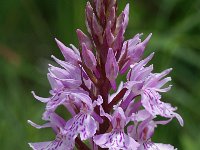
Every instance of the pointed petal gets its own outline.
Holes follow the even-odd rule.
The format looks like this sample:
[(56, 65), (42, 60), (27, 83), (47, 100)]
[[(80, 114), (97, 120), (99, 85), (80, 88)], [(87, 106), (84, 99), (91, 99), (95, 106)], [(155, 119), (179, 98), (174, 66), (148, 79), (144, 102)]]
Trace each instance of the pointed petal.
[(141, 58), (148, 43), (152, 35), (153, 34), (149, 34), (149, 35), (144, 41), (140, 43), (135, 46), (132, 55), (131, 53), (131, 58), (136, 61), (141, 59)]
[(36, 95), (34, 91), (31, 92), (35, 98), (36, 99), (44, 103), (48, 103), (46, 102), (50, 101), (51, 98), (43, 98)]
[(32, 126), (38, 129), (47, 128), (52, 126), (50, 125), (52, 124), (48, 123), (41, 125), (36, 124), (30, 120), (26, 121)]
[(52, 55), (51, 57), (60, 65), (69, 72), (79, 73), (80, 75), (80, 71), (79, 67), (75, 66), (74, 65), (61, 60)]
[(73, 88), (71, 89), (75, 88), (78, 88), (81, 84), (82, 83), (81, 80), (69, 79), (60, 79), (56, 78), (61, 81), (66, 88)]
[(74, 51), (68, 47), (66, 47), (63, 43), (56, 39), (55, 39), (57, 44), (61, 51), (66, 61), (67, 61), (73, 64), (77, 65), (78, 60), (80, 59), (78, 55), (74, 53)]
[[(67, 70), (59, 68), (60, 67), (55, 67), (51, 65), (51, 68), (50, 66), (49, 71), (51, 75), (49, 76), (53, 76), (57, 78), (63, 79), (70, 78), (72, 75), (71, 76), (70, 72), (67, 71)], [(52, 87), (56, 87), (54, 86), (58, 84), (56, 83), (58, 82), (54, 81), (51, 82), (51, 80), (54, 80), (50, 78), (50, 83), (52, 83)]]
[[(100, 38), (102, 38), (103, 30), (103, 29), (99, 23), (98, 22), (95, 14), (93, 12), (93, 23), (92, 21), (93, 25), (93, 29), (95, 34)], [(104, 39), (99, 39), (100, 41)]]
[(140, 62), (130, 66), (131, 68), (132, 69), (128, 72), (127, 76), (127, 80), (138, 81), (146, 80), (144, 79), (147, 77), (148, 77), (153, 69), (153, 66), (152, 65), (148, 67), (143, 67), (153, 58), (154, 54), (155, 53), (151, 53), (148, 57), (143, 60), (140, 61)]
[[(126, 29), (129, 21), (129, 4), (127, 4), (123, 12), (124, 12), (125, 15), (124, 20), (124, 30)], [(125, 32), (126, 31), (124, 31), (124, 32)]]
[(54, 141), (44, 142), (33, 143), (29, 143), (29, 146), (34, 150), (51, 150), (49, 149), (54, 150), (73, 150), (75, 144), (74, 140), (65, 139), (67, 138), (65, 136), (61, 136), (60, 138), (59, 134)]
[(86, 26), (89, 33), (91, 34), (92, 24), (92, 23), (93, 9), (89, 1), (88, 0), (85, 11), (86, 15)]
[(110, 25), (112, 28), (115, 22), (116, 14), (116, 10), (114, 5), (113, 7), (111, 7), (110, 13), (108, 19), (107, 23), (108, 22), (110, 22)]
[(110, 47), (111, 47), (114, 40), (114, 37), (111, 30), (111, 22), (109, 22), (107, 23), (106, 32), (106, 39), (109, 46)]
[(119, 70), (118, 64), (115, 57), (113, 50), (110, 48), (108, 51), (106, 65), (105, 63), (106, 76), (109, 80), (111, 83), (113, 87), (113, 89), (116, 89), (115, 84), (115, 80), (117, 77)]
[(82, 47), (82, 55), (85, 65), (90, 69), (94, 71), (96, 69), (96, 65), (97, 65), (96, 59), (93, 53), (91, 52), (93, 51), (88, 50), (85, 44), (83, 42)]
[(51, 87), (53, 90), (59, 88), (61, 85), (58, 81), (54, 80), (56, 79), (52, 77), (51, 73), (48, 73), (47, 76), (49, 82), (51, 86)]
[(41, 150), (45, 148), (45, 147), (49, 147), (47, 146), (51, 144), (51, 142), (39, 142), (37, 143), (29, 143), (29, 146), (34, 150)]
[(182, 127), (183, 125), (184, 127), (184, 122), (182, 118), (178, 113), (174, 113), (174, 115), (177, 119)]
[(92, 44), (88, 36), (85, 34), (79, 29), (77, 29), (76, 33), (77, 31), (77, 35), (79, 40), (80, 45), (82, 45), (84, 42), (86, 46), (89, 50), (92, 50)]
[(88, 106), (88, 107), (90, 110), (93, 109), (92, 103), (92, 99), (86, 94), (82, 93), (71, 93), (71, 95), (75, 97), (77, 99), (78, 99)]
[(119, 32), (117, 34), (115, 39), (113, 43), (113, 51), (116, 52), (120, 52), (121, 49), (123, 45), (124, 35), (123, 37), (124, 31), (123, 33), (124, 30), (123, 25), (119, 30)]
[(80, 53), (78, 49), (72, 44), (70, 44), (71, 47), (75, 53), (79, 56), (80, 56)]

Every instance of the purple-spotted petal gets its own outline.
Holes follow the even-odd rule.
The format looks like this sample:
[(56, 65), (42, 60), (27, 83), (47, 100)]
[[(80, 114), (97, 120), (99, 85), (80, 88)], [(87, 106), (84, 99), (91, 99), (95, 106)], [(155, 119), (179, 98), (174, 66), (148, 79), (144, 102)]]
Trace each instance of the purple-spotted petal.
[(96, 122), (92, 116), (91, 118), (91, 115), (80, 113), (78, 114), (77, 115), (73, 117), (73, 121), (69, 124), (72, 124), (69, 126), (65, 126), (66, 132), (68, 133), (68, 137), (73, 137), (74, 140), (78, 135), (79, 134), (80, 134), (81, 140), (85, 140), (92, 137), (96, 132), (97, 128), (97, 126)]
[(29, 143), (29, 146), (34, 150), (73, 150), (75, 144), (74, 140), (72, 140), (66, 139), (66, 136), (64, 135), (57, 135), (56, 139), (54, 141), (44, 142), (33, 143)]
[(122, 108), (121, 107), (117, 107), (114, 112), (112, 116), (112, 121), (111, 121), (113, 128), (113, 130), (123, 130), (123, 129), (125, 126), (127, 122), (126, 123), (127, 119)]
[(80, 132), (80, 136), (81, 140), (85, 140), (91, 137), (96, 133), (97, 128), (96, 121), (93, 119), (94, 118), (89, 115), (88, 114), (84, 121), (84, 127)]
[(122, 150), (120, 149), (125, 150), (129, 149), (132, 150), (137, 150), (137, 148), (139, 145), (135, 140), (127, 135), (123, 132), (122, 131), (118, 132), (112, 131), (114, 132), (102, 134), (95, 136), (94, 136), (93, 140), (96, 144), (102, 148), (109, 148), (109, 150)]
[(173, 108), (169, 103), (165, 103), (161, 101), (160, 102), (161, 96), (158, 92), (157, 92), (153, 90), (148, 89), (147, 91), (146, 89), (142, 95), (141, 101), (143, 106), (148, 112), (154, 116), (159, 115), (167, 118), (171, 118), (176, 117), (181, 125), (183, 126), (183, 120), (180, 115), (174, 112), (176, 109), (177, 108)]

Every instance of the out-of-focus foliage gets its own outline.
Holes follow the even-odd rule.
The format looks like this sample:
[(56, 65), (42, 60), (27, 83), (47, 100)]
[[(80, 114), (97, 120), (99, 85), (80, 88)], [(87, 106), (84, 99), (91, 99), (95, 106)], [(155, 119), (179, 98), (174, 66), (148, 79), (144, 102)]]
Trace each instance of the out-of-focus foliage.
[[(86, 31), (84, 24), (84, 7), (87, 0), (1, 0), (0, 3), (0, 119), (0, 141), (2, 150), (18, 149), (23, 150), (28, 149), (27, 141), (43, 141), (53, 139), (53, 134), (49, 129), (39, 130), (33, 128), (26, 123), (26, 119), (31, 119), (36, 122), (43, 123), (40, 119), (44, 106), (35, 100), (29, 92), (34, 89), (38, 95), (47, 96), (49, 87), (46, 77), (47, 68), (47, 64), (51, 62), (50, 55), (53, 54), (57, 56), (61, 56), (59, 51), (54, 41), (54, 36), (67, 44), (73, 43), (77, 44), (75, 29), (80, 28)], [(171, 74), (173, 78), (173, 88), (169, 94), (163, 96), (165, 99), (178, 107), (178, 111), (185, 120), (185, 125), (182, 129), (176, 121), (171, 122), (168, 126), (159, 126), (155, 134), (154, 141), (168, 143), (170, 143), (182, 150), (199, 150), (200, 144), (200, 73), (200, 0), (144, 0), (120, 0), (118, 9), (122, 10), (126, 3), (130, 2), (130, 21), (126, 37), (130, 37), (139, 32), (143, 32), (146, 37), (148, 33), (152, 32), (153, 36), (146, 52), (146, 55), (153, 51), (157, 52), (153, 61), (156, 71), (160, 71), (167, 67), (171, 67), (175, 69)]]

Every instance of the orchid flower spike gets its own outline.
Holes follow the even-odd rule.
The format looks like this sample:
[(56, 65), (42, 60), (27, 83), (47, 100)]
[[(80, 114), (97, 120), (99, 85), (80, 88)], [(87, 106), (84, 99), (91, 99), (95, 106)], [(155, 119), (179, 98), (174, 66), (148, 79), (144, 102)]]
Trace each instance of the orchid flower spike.
[[(124, 36), (129, 20), (129, 10), (130, 6), (129, 3), (118, 17), (117, 0), (92, 0), (92, 3), (88, 2), (85, 10), (87, 33), (83, 33), (80, 29), (76, 30), (79, 42), (79, 49), (71, 44), (69, 48), (57, 39), (55, 40), (65, 60), (61, 60), (52, 55), (52, 59), (59, 65), (49, 65), (47, 77), (51, 87), (48, 98), (39, 97), (35, 92), (32, 92), (33, 96), (39, 101), (45, 104), (44, 112), (42, 118), (45, 122), (42, 126), (28, 120), (28, 124), (38, 129), (51, 128), (55, 134), (54, 139), (46, 142), (30, 142), (29, 145), (33, 150), (71, 150), (75, 149), (82, 150), (98, 150), (102, 149), (117, 150), (176, 150), (173, 146), (168, 144), (154, 143), (152, 139), (153, 135), (159, 125), (167, 125), (172, 119), (176, 118), (183, 127), (183, 120), (180, 115), (176, 112), (177, 108), (163, 101), (162, 94), (168, 92), (172, 86), (169, 82), (172, 78), (168, 76), (172, 69), (167, 69), (160, 73), (155, 73), (150, 62), (154, 55), (154, 52), (144, 59), (143, 55), (152, 35), (151, 33), (142, 41), (142, 33), (137, 34), (127, 41)], [(58, 115), (56, 110), (62, 105), (69, 113), (72, 118), (62, 116), (67, 114)], [(119, 81), (122, 76), (127, 78), (125, 81)]]

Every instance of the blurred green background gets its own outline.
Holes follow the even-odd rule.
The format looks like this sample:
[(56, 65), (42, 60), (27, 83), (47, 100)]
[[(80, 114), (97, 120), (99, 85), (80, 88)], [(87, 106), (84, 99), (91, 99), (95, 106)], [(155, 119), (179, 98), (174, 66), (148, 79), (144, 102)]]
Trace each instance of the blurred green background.
[[(53, 135), (50, 129), (37, 130), (27, 124), (26, 120), (30, 119), (38, 123), (42, 123), (41, 119), (41, 115), (45, 106), (37, 101), (32, 97), (30, 91), (35, 90), (37, 94), (46, 97), (48, 96), (49, 85), (46, 78), (47, 68), (47, 64), (51, 62), (50, 55), (53, 54), (62, 59), (60, 52), (56, 46), (54, 39), (56, 37), (67, 44), (73, 43), (78, 47), (75, 29), (79, 28), (86, 32), (84, 21), (84, 8), (87, 0), (0, 0), (0, 145), (2, 150), (12, 150), (10, 149), (24, 150), (29, 149), (27, 143), (31, 141), (43, 141), (52, 139)], [(153, 36), (144, 56), (155, 50), (156, 54), (152, 62), (157, 73), (168, 67), (175, 68), (171, 74), (173, 78), (173, 88), (169, 93), (164, 94), (165, 100), (178, 107), (178, 111), (184, 119), (185, 123), (185, 127), (181, 128), (176, 120), (172, 121), (168, 126), (159, 126), (156, 132), (153, 140), (157, 142), (170, 143), (182, 150), (200, 150), (200, 51), (200, 0), (133, 0), (120, 0), (118, 9), (122, 10), (126, 3), (130, 2), (130, 21), (125, 38), (131, 38), (134, 34), (143, 32), (145, 36), (152, 32)]]

